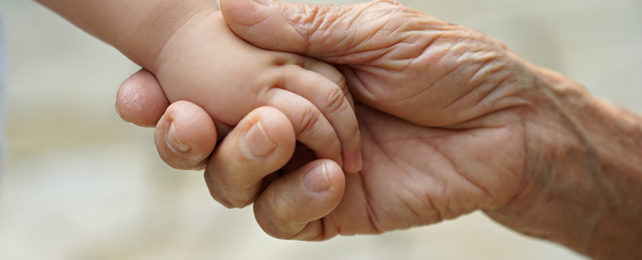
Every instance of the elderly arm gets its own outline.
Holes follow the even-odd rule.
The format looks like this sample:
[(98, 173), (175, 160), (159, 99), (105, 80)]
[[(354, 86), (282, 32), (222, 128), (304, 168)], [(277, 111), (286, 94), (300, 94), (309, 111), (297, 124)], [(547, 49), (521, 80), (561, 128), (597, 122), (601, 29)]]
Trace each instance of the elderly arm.
[(593, 96), (583, 89), (579, 84), (553, 72), (536, 68), (541, 76), (542, 97), (535, 101), (537, 110), (525, 113), (526, 130), (530, 138), (527, 145), (529, 159), (527, 169), (533, 173), (524, 188), (509, 205), (498, 211), (485, 211), (489, 216), (520, 232), (561, 243), (579, 252), (597, 259), (636, 259), (642, 257), (642, 204), (639, 200), (642, 196), (642, 117)]

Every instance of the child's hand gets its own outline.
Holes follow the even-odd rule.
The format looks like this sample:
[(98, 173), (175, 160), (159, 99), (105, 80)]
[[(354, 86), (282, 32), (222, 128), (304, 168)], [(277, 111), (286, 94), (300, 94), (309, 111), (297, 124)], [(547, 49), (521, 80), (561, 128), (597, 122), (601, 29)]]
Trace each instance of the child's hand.
[(252, 46), (236, 37), (227, 27), (219, 12), (208, 12), (195, 15), (172, 35), (159, 54), (152, 72), (157, 76), (169, 101), (187, 100), (197, 104), (204, 108), (216, 122), (235, 126), (245, 115), (255, 108), (262, 106), (270, 106), (278, 109), (286, 115), (292, 123), (298, 140), (314, 151), (319, 157), (336, 160), (347, 172), (355, 172), (361, 169), (360, 138), (358, 125), (343, 78), (339, 72), (330, 65), (296, 55), (262, 50)]

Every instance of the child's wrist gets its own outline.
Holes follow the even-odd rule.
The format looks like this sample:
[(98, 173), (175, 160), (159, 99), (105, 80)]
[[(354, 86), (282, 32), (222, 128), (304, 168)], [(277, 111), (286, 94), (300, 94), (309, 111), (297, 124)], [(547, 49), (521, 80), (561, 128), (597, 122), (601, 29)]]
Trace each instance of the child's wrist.
[(211, 0), (170, 1), (160, 0), (96, 0), (92, 1), (80, 0), (37, 0), (42, 4), (61, 15), (80, 28), (112, 45), (133, 61), (146, 68), (152, 67), (158, 54), (166, 42), (171, 36), (197, 13), (208, 11), (214, 12), (218, 10), (216, 2)]
[(155, 71), (155, 64), (158, 57), (169, 40), (180, 30), (188, 24), (194, 19), (205, 14), (218, 11), (217, 2), (206, 0), (199, 0), (195, 1), (177, 1), (178, 5), (172, 5), (158, 6), (160, 10), (152, 10), (133, 25), (134, 31), (145, 32), (133, 37), (117, 42), (111, 43), (130, 59), (141, 66), (153, 72)]
[(202, 20), (207, 17), (219, 11), (215, 9), (206, 9), (190, 14), (189, 18), (183, 21), (180, 25), (173, 27), (174, 28), (171, 32), (162, 42), (159, 46), (158, 51), (155, 52), (153, 57), (151, 57), (148, 64), (143, 66), (151, 72), (155, 74), (158, 72), (160, 64), (161, 64), (164, 56), (171, 55), (167, 52), (172, 52), (175, 48), (171, 47), (172, 43), (176, 41), (176, 38), (179, 38), (185, 31), (189, 31), (193, 26), (193, 25), (201, 23)]

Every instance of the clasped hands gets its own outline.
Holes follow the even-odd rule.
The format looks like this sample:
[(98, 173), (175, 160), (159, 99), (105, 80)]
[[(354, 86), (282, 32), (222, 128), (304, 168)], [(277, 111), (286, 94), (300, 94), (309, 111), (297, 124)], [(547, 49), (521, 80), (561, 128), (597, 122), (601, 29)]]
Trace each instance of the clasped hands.
[[(341, 7), (282, 2), (241, 0), (221, 0), (221, 12), (231, 31), (251, 44), (267, 50), (295, 53), (312, 58), (309, 67), (341, 88), (358, 120), (362, 156), (322, 159), (304, 145), (297, 145), (298, 131), (289, 116), (271, 106), (256, 107), (234, 126), (213, 120), (202, 106), (186, 101), (169, 103), (155, 75), (143, 69), (124, 82), (118, 93), (117, 108), (123, 119), (142, 126), (156, 126), (155, 139), (159, 154), (171, 166), (183, 169), (205, 169), (205, 179), (213, 198), (228, 207), (244, 207), (253, 203), (256, 219), (265, 232), (280, 239), (323, 240), (339, 235), (370, 234), (434, 223), (480, 209), (495, 219), (516, 229), (531, 222), (528, 216), (517, 216), (513, 213), (523, 208), (524, 197), (535, 196), (529, 185), (545, 177), (531, 165), (538, 159), (531, 149), (538, 133), (525, 128), (539, 121), (543, 112), (550, 107), (547, 83), (562, 77), (525, 62), (495, 39), (466, 28), (441, 21), (392, 1), (380, 1)], [(343, 161), (350, 159), (356, 173), (348, 173)], [(331, 93), (316, 92), (316, 98), (337, 96)], [(301, 79), (310, 89), (318, 81)], [(242, 61), (252, 63), (252, 55)]]

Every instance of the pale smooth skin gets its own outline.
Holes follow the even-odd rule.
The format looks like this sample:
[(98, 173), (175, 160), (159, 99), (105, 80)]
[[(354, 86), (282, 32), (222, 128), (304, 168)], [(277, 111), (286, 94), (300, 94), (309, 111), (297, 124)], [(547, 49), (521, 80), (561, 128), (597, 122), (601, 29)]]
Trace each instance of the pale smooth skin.
[[(344, 85), (338, 85), (329, 78), (336, 78), (339, 72), (330, 65), (294, 54), (262, 50), (247, 43), (235, 36), (226, 25), (215, 1), (205, 0), (177, 1), (147, 0), (98, 0), (94, 1), (76, 0), (39, 0), (42, 4), (52, 9), (83, 29), (113, 45), (135, 62), (152, 72), (160, 82), (169, 101), (187, 100), (202, 107), (218, 125), (236, 125), (247, 114), (254, 109), (263, 106), (270, 106), (280, 110), (289, 118), (298, 140), (313, 150), (321, 158), (331, 159), (343, 166), (346, 171), (355, 172), (361, 169), (360, 134), (348, 92)], [(172, 149), (179, 151), (190, 149), (174, 139)], [(210, 124), (203, 132), (217, 130)], [(172, 123), (168, 121), (168, 129), (175, 129)]]
[[(264, 48), (298, 53), (336, 64), (343, 73), (356, 102), (356, 112), (363, 139), (363, 169), (359, 174), (342, 176), (333, 162), (314, 160), (305, 166), (278, 178), (273, 174), (265, 183), (265, 189), (253, 200), (256, 218), (266, 232), (280, 238), (311, 240), (327, 239), (339, 234), (369, 234), (433, 223), (480, 209), (497, 221), (520, 232), (560, 243), (590, 257), (604, 259), (633, 259), (642, 257), (642, 208), (638, 201), (642, 194), (642, 117), (590, 96), (578, 83), (524, 61), (494, 39), (462, 27), (445, 23), (391, 1), (381, 1), (342, 7), (264, 1), (262, 6), (248, 0), (221, 0), (223, 15), (234, 32), (252, 44)], [(271, 122), (266, 132), (280, 147), (255, 164), (247, 164), (240, 134), (252, 124), (241, 121), (215, 150), (208, 167), (216, 167), (217, 177), (205, 176), (213, 196), (236, 197), (240, 195), (216, 190), (240, 190), (223, 181), (229, 175), (252, 183), (271, 173), (266, 167), (277, 168), (286, 164), (294, 139), (283, 134), (289, 122), (278, 110), (263, 108), (251, 112), (246, 118)], [(142, 71), (123, 84), (121, 91), (139, 92), (156, 91), (160, 87), (147, 72)], [(211, 123), (206, 117), (173, 133), (194, 149), (209, 145), (184, 132)], [(119, 111), (127, 120), (143, 125), (153, 125), (160, 117), (160, 111), (152, 115), (126, 111), (118, 103)], [(187, 103), (178, 103), (168, 108), (178, 117), (194, 118), (205, 112)], [(326, 177), (314, 180), (324, 189), (306, 189), (305, 172), (325, 167)], [(173, 160), (186, 161), (202, 153), (172, 153)], [(148, 96), (144, 104), (167, 104), (160, 94)], [(298, 149), (291, 160), (298, 163), (309, 155)], [(159, 150), (168, 145), (165, 141), (156, 139)], [(228, 153), (241, 155), (233, 158), (222, 158)], [(201, 165), (185, 163), (183, 169)]]

